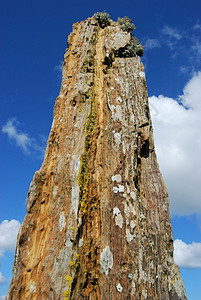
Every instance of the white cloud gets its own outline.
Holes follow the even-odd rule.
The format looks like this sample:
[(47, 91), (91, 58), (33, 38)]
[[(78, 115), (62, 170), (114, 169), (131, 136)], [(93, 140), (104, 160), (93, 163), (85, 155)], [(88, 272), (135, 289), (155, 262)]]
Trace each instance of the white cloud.
[(188, 268), (193, 268), (191, 269), (197, 268), (201, 268), (201, 243), (197, 243), (187, 244), (181, 240), (177, 239), (174, 242), (174, 259), (175, 263), (181, 267)]
[(160, 42), (158, 42), (160, 41), (156, 39), (152, 39), (148, 38), (143, 44), (144, 44), (144, 48), (147, 50), (150, 50), (156, 48), (160, 48), (161, 46)]
[(2, 132), (7, 134), (9, 138), (9, 139), (14, 140), (17, 146), (21, 148), (27, 153), (29, 152), (28, 149), (32, 142), (28, 135), (22, 132), (20, 132), (17, 130), (17, 126), (18, 122), (14, 119), (9, 119), (6, 124), (2, 128)]
[(14, 219), (10, 221), (6, 220), (2, 221), (2, 222), (0, 225), (0, 251), (2, 257), (4, 253), (7, 250), (14, 251), (16, 246), (17, 236), (20, 226), (20, 222)]
[(167, 25), (166, 25), (162, 28), (161, 32), (162, 34), (161, 38), (164, 43), (168, 46), (173, 53), (173, 57), (177, 56), (178, 53), (182, 54), (181, 53), (182, 50), (181, 43), (184, 37), (184, 35), (178, 28), (174, 28)]
[(172, 39), (179, 40), (182, 38), (182, 34), (178, 29), (170, 27), (171, 26), (166, 25), (162, 30), (162, 33)]
[(18, 129), (19, 122), (15, 119), (13, 118), (14, 119), (9, 119), (5, 125), (1, 127), (2, 133), (7, 134), (9, 140), (14, 141), (17, 147), (19, 147), (23, 150), (25, 154), (32, 154), (34, 151), (40, 159), (44, 157), (45, 148), (37, 144), (35, 140), (32, 138), (30, 138), (28, 134), (20, 131)]
[[(0, 259), (2, 258), (6, 250), (7, 251), (8, 250), (14, 252), (16, 247), (17, 235), (21, 224), (20, 223), (20, 222), (14, 219), (10, 221), (6, 220), (5, 220), (0, 223)], [(2, 274), (0, 271), (0, 285), (5, 283), (7, 280)], [(0, 300), (5, 298), (4, 297), (4, 296), (0, 296)]]
[[(195, 213), (201, 213), (201, 195), (200, 191), (201, 173), (201, 159), (200, 161), (201, 146), (201, 72), (199, 72), (193, 76), (193, 77), (184, 88), (183, 95), (178, 98), (180, 103), (174, 99), (161, 95), (157, 97), (153, 96), (149, 98), (153, 125), (156, 149), (160, 167), (169, 191), (170, 197), (170, 207), (172, 215), (189, 215)], [(187, 110), (184, 106), (188, 106)]]
[[(6, 280), (0, 271), (0, 285), (6, 282)], [(0, 299), (1, 300), (1, 296)]]

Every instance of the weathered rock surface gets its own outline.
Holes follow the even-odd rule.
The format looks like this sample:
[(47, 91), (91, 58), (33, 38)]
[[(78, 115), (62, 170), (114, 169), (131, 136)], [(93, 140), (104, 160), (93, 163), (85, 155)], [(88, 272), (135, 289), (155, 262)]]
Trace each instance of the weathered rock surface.
[(128, 299), (187, 299), (179, 270), (173, 260), (173, 239), (169, 208), (168, 193), (160, 173), (155, 152), (144, 70), (139, 57), (117, 57), (118, 50), (129, 44), (131, 34), (121, 30), (117, 23), (111, 21), (111, 25), (101, 29), (93, 16), (83, 22), (75, 24), (68, 40), (69, 47), (64, 56), (61, 92), (56, 100), (53, 122), (42, 167), (35, 174), (29, 190), (27, 201), (27, 214), (19, 232), (13, 270), (13, 276), (8, 293), (7, 299)]

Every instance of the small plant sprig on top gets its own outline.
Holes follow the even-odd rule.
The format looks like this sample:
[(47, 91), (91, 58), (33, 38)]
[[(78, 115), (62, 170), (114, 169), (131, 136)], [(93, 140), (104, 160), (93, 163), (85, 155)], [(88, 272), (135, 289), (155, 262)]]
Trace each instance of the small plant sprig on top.
[(124, 48), (120, 48), (119, 51), (118, 56), (123, 57), (133, 57), (137, 55), (138, 56), (143, 56), (144, 51), (144, 47), (142, 46), (137, 38), (133, 36), (131, 36), (130, 44), (129, 44), (125, 47)]
[(106, 26), (110, 25), (110, 15), (105, 11), (103, 12), (98, 12), (94, 14), (95, 19), (97, 20), (101, 28), (105, 28)]
[(118, 54), (121, 57), (132, 57), (138, 55), (138, 56), (142, 56), (144, 53), (144, 48), (140, 43), (140, 41), (131, 33), (136, 29), (131, 19), (126, 16), (122, 18), (118, 17), (118, 22), (122, 30), (127, 32), (131, 34), (131, 37), (130, 44), (120, 50)]
[(135, 26), (132, 21), (131, 19), (126, 16), (122, 18), (119, 17), (118, 19), (118, 23), (119, 23), (122, 30), (127, 32), (131, 32), (135, 30)]

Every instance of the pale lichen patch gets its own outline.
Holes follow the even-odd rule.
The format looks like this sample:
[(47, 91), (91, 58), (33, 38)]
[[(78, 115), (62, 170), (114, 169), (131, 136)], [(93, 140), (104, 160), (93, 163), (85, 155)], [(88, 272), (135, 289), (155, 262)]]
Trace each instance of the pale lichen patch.
[(121, 229), (123, 225), (123, 218), (121, 214), (119, 214), (119, 215), (115, 217), (115, 221), (116, 225), (120, 227)]
[(116, 99), (117, 102), (122, 102), (122, 99), (119, 95)]
[(116, 208), (113, 208), (113, 215), (115, 216), (119, 216), (117, 215), (121, 212), (120, 211), (118, 207), (114, 207)]
[(136, 212), (134, 207), (130, 202), (126, 202), (125, 204), (124, 202), (124, 211), (127, 218), (129, 218), (130, 214), (136, 215)]
[(57, 169), (57, 173), (59, 174), (61, 170), (63, 162), (63, 159), (61, 159), (58, 164)]
[(114, 182), (115, 181), (119, 183), (120, 183), (122, 179), (120, 174), (115, 174), (117, 175), (112, 176), (112, 181)]
[(117, 121), (118, 120), (122, 122), (123, 118), (123, 114), (122, 109), (120, 105), (114, 106), (116, 105), (109, 105), (109, 102), (108, 104), (110, 109), (112, 113), (112, 117), (114, 121)]
[(113, 187), (113, 192), (115, 193), (119, 193), (117, 192), (123, 193), (124, 191), (124, 186), (122, 185), (118, 185), (118, 188), (117, 186)]
[(114, 186), (116, 187), (113, 187), (113, 191), (114, 193), (118, 193), (119, 190), (118, 187)]
[(120, 283), (118, 283), (116, 287), (117, 291), (121, 293), (123, 289)]
[(126, 238), (127, 242), (131, 242), (136, 236), (135, 234), (131, 234), (130, 229), (128, 228), (126, 228)]
[(106, 246), (103, 250), (100, 255), (100, 268), (101, 272), (106, 274), (107, 276), (108, 274), (110, 269), (112, 269), (113, 265), (113, 255), (109, 247), (110, 246)]
[(115, 224), (121, 228), (122, 228), (123, 224), (123, 218), (118, 207), (114, 207), (116, 208), (113, 208), (113, 214), (115, 218)]
[(131, 116), (131, 122), (135, 123), (133, 122), (135, 122), (135, 117), (133, 113)]
[(62, 212), (59, 218), (59, 230), (60, 232), (64, 229), (62, 228), (65, 228), (65, 224), (66, 225), (64, 213)]
[(58, 190), (58, 186), (54, 186), (53, 191), (53, 199), (55, 199), (57, 195)]
[(82, 237), (79, 241), (79, 247), (82, 247), (84, 244), (84, 239)]
[(35, 293), (36, 289), (36, 283), (35, 282), (31, 282), (29, 286), (29, 292), (31, 293)]
[(78, 208), (79, 204), (79, 186), (77, 183), (73, 188), (72, 186), (71, 195), (71, 208), (72, 212), (74, 212), (77, 217)]
[(132, 219), (130, 222), (130, 224), (131, 230), (135, 230), (133, 229), (137, 226), (136, 225)]
[(145, 78), (145, 73), (141, 71), (140, 70), (139, 74), (141, 78)]
[(123, 185), (119, 185), (119, 192), (124, 192), (124, 186)]
[(136, 196), (135, 192), (131, 192), (130, 195), (133, 200), (137, 199), (136, 198)]
[(114, 133), (115, 143), (118, 145), (122, 144), (121, 143), (121, 134), (119, 133)]

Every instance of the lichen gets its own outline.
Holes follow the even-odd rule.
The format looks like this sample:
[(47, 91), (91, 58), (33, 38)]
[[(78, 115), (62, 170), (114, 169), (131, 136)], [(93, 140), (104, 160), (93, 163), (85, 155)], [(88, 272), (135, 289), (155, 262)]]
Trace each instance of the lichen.
[(95, 129), (96, 121), (96, 111), (94, 101), (92, 101), (91, 105), (91, 109), (86, 121), (86, 125), (85, 129), (86, 133), (85, 140), (85, 151), (87, 151), (88, 150), (90, 145), (92, 141), (92, 137)]
[(73, 261), (70, 261), (69, 264), (70, 269), (73, 265)]
[(88, 158), (86, 152), (84, 152), (80, 160), (80, 167), (79, 174), (77, 182), (80, 188), (79, 201), (79, 206), (81, 210), (85, 215), (87, 211), (87, 204), (86, 202), (88, 194), (88, 183), (89, 179), (88, 168)]
[(68, 280), (69, 288), (71, 288), (72, 282), (72, 277), (70, 276), (66, 276), (65, 278), (67, 282)]
[(65, 290), (64, 293), (63, 297), (64, 295), (64, 300), (68, 300), (71, 293), (70, 289), (69, 291)]
[(120, 283), (118, 283), (116, 287), (118, 292), (120, 292), (121, 293), (123, 289)]
[(74, 270), (77, 274), (78, 270), (78, 269), (80, 265), (80, 258), (78, 254), (76, 254), (76, 260)]
[(103, 250), (100, 255), (100, 270), (101, 272), (106, 274), (107, 276), (108, 274), (110, 269), (112, 269), (113, 265), (113, 255), (109, 247), (110, 246), (106, 246)]
[(87, 205), (88, 189), (89, 177), (88, 166), (88, 162), (89, 158), (88, 151), (92, 142), (92, 138), (94, 133), (97, 121), (96, 120), (96, 112), (94, 100), (94, 94), (93, 89), (90, 89), (89, 94), (89, 96), (91, 100), (91, 106), (89, 114), (86, 120), (85, 133), (86, 131), (84, 152), (81, 157), (80, 162), (79, 176), (78, 177), (77, 182), (80, 188), (79, 201), (79, 207), (81, 211), (85, 214), (87, 213)]
[(83, 64), (81, 68), (81, 73), (92, 73), (94, 72), (95, 64), (94, 58), (95, 54), (95, 43), (97, 39), (97, 31), (96, 29), (93, 33), (89, 42), (89, 49), (87, 51)]

